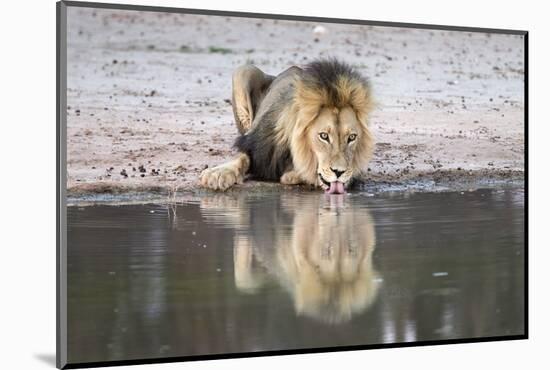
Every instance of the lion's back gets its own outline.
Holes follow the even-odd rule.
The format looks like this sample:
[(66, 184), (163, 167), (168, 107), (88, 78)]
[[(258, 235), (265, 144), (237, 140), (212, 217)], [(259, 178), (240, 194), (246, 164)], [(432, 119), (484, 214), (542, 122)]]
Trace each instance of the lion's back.
[(278, 75), (271, 84), (260, 104), (249, 132), (238, 137), (235, 143), (237, 149), (248, 154), (251, 162), (249, 172), (254, 177), (265, 180), (278, 181), (282, 175), (292, 164), (290, 149), (285, 145), (276, 141), (277, 136), (275, 131), (277, 123), (283, 110), (292, 104), (294, 92), (294, 83), (298, 74), (302, 71), (299, 67), (293, 66)]

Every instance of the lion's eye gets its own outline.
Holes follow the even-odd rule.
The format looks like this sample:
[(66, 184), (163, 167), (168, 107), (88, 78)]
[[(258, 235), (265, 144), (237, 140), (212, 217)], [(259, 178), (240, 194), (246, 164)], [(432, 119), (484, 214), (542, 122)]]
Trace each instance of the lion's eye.
[(329, 141), (329, 137), (328, 133), (324, 132), (321, 132), (319, 135), (319, 137), (323, 140), (328, 142)]
[(356, 134), (352, 134), (350, 135), (349, 135), (348, 139), (348, 143), (350, 143), (354, 141), (356, 139), (357, 135)]

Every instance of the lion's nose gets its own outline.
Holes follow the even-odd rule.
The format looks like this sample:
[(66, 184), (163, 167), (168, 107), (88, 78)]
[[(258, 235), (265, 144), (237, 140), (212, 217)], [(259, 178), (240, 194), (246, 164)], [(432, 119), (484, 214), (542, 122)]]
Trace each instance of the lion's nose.
[(346, 171), (342, 171), (332, 168), (330, 168), (335, 174), (337, 178), (341, 176), (339, 175), (341, 175)]

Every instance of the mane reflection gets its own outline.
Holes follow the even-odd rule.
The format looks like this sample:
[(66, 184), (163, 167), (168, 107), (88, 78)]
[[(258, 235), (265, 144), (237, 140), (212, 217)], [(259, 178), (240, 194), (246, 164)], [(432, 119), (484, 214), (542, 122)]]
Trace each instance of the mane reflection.
[(351, 207), (346, 195), (331, 195), (285, 193), (266, 197), (247, 195), (217, 195), (205, 198), (201, 203), (201, 210), (207, 221), (232, 225), (237, 230), (234, 239), (234, 274), (236, 287), (242, 292), (253, 294), (261, 288), (267, 280), (275, 280), (289, 292), (297, 314), (307, 316), (323, 322), (334, 324), (349, 321), (354, 315), (365, 311), (375, 300), (378, 288), (377, 273), (373, 267), (372, 258), (376, 239), (372, 218), (367, 208)]

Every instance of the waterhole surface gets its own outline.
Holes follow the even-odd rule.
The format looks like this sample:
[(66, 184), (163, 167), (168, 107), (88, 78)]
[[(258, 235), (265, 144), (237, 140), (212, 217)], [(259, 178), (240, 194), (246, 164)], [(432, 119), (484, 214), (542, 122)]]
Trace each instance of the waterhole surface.
[(243, 194), (199, 196), (176, 205), (104, 205), (68, 208), (68, 349), (70, 363), (277, 350), (515, 335), (524, 334), (524, 192), (512, 189), (463, 192), (370, 195), (362, 193), (329, 196), (315, 193)]

